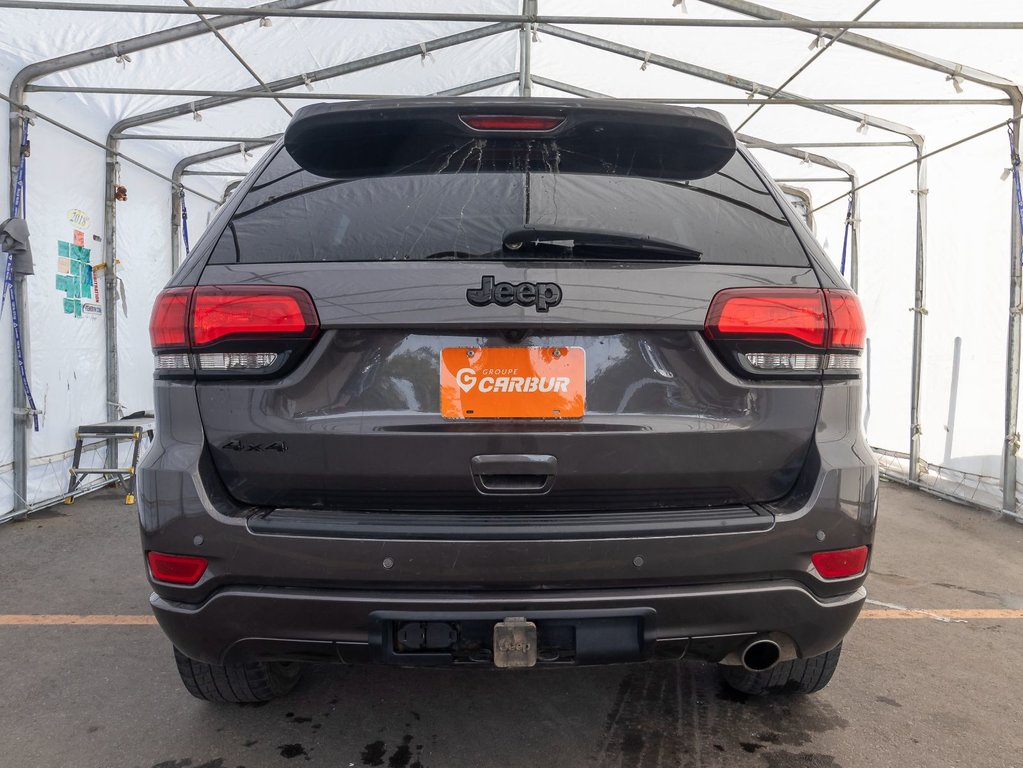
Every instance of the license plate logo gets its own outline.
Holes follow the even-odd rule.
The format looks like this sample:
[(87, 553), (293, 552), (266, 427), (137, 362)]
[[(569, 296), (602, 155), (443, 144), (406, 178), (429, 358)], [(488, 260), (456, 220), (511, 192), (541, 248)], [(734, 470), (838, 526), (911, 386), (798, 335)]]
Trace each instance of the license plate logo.
[(585, 408), (585, 353), (581, 347), (548, 347), (506, 348), (487, 347), (483, 348), (446, 348), (441, 351), (441, 413), (445, 418), (456, 419), (490, 418), (569, 419), (582, 418)]

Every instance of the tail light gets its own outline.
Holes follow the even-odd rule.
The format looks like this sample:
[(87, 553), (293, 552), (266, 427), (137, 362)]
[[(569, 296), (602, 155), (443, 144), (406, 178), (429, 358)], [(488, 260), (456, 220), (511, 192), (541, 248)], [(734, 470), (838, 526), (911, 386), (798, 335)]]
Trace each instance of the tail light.
[(867, 545), (854, 548), (813, 553), (810, 558), (820, 578), (828, 580), (853, 577), (862, 574), (866, 568), (869, 552)]
[(862, 350), (865, 340), (865, 324), (858, 298), (850, 291), (830, 289), (794, 288), (738, 288), (719, 291), (712, 300), (705, 322), (704, 333), (727, 358), (745, 373), (797, 376), (826, 374), (836, 376), (855, 376), (859, 374)]
[(554, 130), (565, 122), (565, 117), (549, 116), (503, 115), (463, 115), (459, 117), (466, 126), (478, 131), (513, 131), (544, 132)]
[(146, 555), (153, 580), (174, 584), (189, 586), (196, 584), (207, 568), (208, 562), (205, 558), (200, 557), (168, 554), (151, 551)]
[(157, 374), (190, 373), (222, 374), (226, 372), (266, 374), (279, 373), (286, 364), (309, 345), (319, 331), (319, 322), (311, 296), (301, 288), (285, 286), (254, 287), (230, 285), (167, 289), (157, 296), (150, 323), (150, 332)]

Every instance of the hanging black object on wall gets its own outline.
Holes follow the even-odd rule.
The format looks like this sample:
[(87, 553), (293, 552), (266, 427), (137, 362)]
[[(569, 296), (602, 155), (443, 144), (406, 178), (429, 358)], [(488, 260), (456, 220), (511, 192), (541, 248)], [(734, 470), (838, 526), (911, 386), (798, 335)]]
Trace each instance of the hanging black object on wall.
[(30, 275), (34, 273), (27, 221), (21, 218), (9, 218), (0, 225), (0, 250), (7, 253), (11, 254), (13, 260), (12, 269), (15, 274)]

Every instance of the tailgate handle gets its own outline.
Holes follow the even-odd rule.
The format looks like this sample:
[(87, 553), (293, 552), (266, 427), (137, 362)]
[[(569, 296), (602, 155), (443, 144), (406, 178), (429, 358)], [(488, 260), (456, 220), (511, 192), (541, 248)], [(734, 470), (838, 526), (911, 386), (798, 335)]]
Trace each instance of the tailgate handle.
[(491, 495), (526, 494), (545, 494), (553, 487), (557, 469), (557, 459), (550, 455), (518, 454), (496, 454), (494, 455), (479, 455), (471, 458), (471, 468), (474, 484), (480, 493)]

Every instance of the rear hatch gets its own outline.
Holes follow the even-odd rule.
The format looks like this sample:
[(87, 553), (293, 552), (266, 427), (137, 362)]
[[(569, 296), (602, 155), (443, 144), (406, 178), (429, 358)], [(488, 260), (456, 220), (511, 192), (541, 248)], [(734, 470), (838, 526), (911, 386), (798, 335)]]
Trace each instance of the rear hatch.
[[(688, 509), (768, 502), (786, 495), (802, 467), (815, 431), (827, 337), (785, 326), (815, 323), (827, 315), (823, 291), (785, 212), (715, 112), (588, 101), (579, 103), (493, 99), (311, 107), (298, 113), (282, 144), (244, 187), (192, 294), (182, 288), (183, 312), (194, 316), (184, 363), (196, 369), (196, 390), (212, 462), (229, 492), (242, 503), (273, 507), (416, 512)], [(750, 340), (741, 332), (746, 293), (726, 307), (729, 289), (750, 289), (773, 319), (776, 334)], [(792, 292), (819, 302), (808, 309), (789, 300)]]

